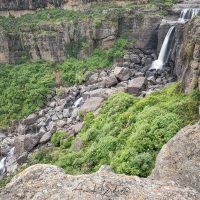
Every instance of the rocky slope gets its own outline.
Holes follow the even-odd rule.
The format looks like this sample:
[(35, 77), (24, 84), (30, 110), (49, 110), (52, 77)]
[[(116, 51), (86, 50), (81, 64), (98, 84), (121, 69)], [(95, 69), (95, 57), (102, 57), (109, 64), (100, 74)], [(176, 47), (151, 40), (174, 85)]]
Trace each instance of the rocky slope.
[(136, 200), (145, 199), (171, 199), (196, 200), (200, 198), (200, 194), (188, 188), (181, 188), (173, 183), (164, 183), (147, 179), (142, 179), (134, 176), (118, 175), (113, 173), (108, 166), (102, 166), (98, 172), (90, 175), (71, 176), (66, 174), (63, 170), (55, 166), (38, 164), (27, 169), (15, 177), (13, 179), (3, 190), (1, 194), (1, 199), (18, 200), (23, 200), (30, 199), (34, 200), (39, 199), (57, 199), (61, 200), (80, 199), (117, 199), (121, 200), (126, 199), (138, 199)]

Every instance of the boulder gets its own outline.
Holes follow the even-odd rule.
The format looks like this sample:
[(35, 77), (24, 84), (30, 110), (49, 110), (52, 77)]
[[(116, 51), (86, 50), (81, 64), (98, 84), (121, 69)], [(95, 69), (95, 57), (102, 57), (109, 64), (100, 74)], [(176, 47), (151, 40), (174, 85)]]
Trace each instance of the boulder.
[(121, 67), (115, 67), (114, 71), (114, 75), (121, 81), (125, 81), (129, 79), (130, 78), (132, 73), (131, 72), (129, 68)]
[(69, 109), (64, 109), (63, 112), (63, 117), (65, 118), (69, 118), (70, 117), (70, 113)]
[(80, 138), (76, 138), (76, 139), (72, 147), (72, 150), (75, 151), (79, 151), (81, 149), (83, 142)]
[(40, 144), (43, 144), (49, 141), (50, 141), (52, 134), (51, 132), (46, 132), (42, 137), (40, 140)]
[(39, 137), (31, 135), (27, 134), (29, 135), (25, 135), (17, 136), (14, 141), (14, 145), (16, 153), (16, 157), (18, 158), (20, 156), (25, 152), (29, 152), (34, 149), (34, 148), (39, 142)]
[(131, 62), (137, 64), (139, 64), (141, 62), (140, 57), (136, 54), (131, 54), (130, 57)]
[(72, 118), (76, 118), (77, 117), (79, 112), (79, 108), (75, 108), (72, 112), (71, 116)]
[(74, 126), (75, 135), (76, 134), (78, 134), (84, 126), (84, 122), (82, 122), (77, 124)]
[(98, 172), (92, 174), (75, 176), (65, 174), (64, 170), (56, 166), (44, 164), (39, 164), (31, 166), (15, 176), (8, 185), (1, 190), (1, 199), (17, 200), (34, 199), (41, 199), (56, 200), (54, 199), (64, 200), (97, 199), (103, 199), (107, 200), (109, 199), (124, 200), (131, 199), (135, 200), (146, 199), (165, 199), (176, 200), (183, 199), (187, 200), (192, 199), (200, 199), (200, 194), (192, 189), (186, 188), (182, 188), (172, 183), (163, 182), (121, 174), (114, 174), (108, 166), (102, 166)]
[(93, 112), (98, 109), (101, 105), (101, 104), (104, 100), (104, 98), (98, 97), (92, 97), (88, 99), (87, 99), (83, 105), (81, 106), (80, 111), (82, 113)]
[(139, 95), (144, 88), (145, 88), (146, 84), (146, 78), (144, 77), (139, 77), (132, 79), (128, 84), (128, 93), (132, 94)]
[(27, 118), (26, 117), (23, 121), (23, 122), (25, 125), (29, 125), (33, 124), (37, 121), (38, 117), (38, 115), (34, 114), (29, 115)]
[(197, 125), (188, 126), (180, 130), (168, 143), (163, 146), (156, 159), (155, 167), (150, 177), (150, 178), (158, 180), (167, 181), (171, 180), (176, 182), (182, 186), (191, 187), (195, 189), (200, 192), (200, 134), (200, 124), (195, 124)]
[(117, 84), (118, 82), (114, 74), (111, 74), (110, 77), (108, 77), (104, 78), (106, 88), (107, 87), (108, 88), (113, 86)]

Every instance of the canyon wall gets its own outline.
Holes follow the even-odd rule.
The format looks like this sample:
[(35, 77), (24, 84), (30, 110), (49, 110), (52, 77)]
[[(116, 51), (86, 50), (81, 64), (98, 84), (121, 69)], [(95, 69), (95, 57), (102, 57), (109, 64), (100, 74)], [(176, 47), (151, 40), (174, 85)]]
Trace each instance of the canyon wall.
[[(66, 44), (70, 44), (71, 48), (76, 42), (84, 42), (90, 45), (86, 52), (80, 51), (79, 57), (88, 57), (94, 48), (98, 48), (107, 49), (113, 46), (116, 38), (123, 34), (131, 42), (133, 47), (140, 49), (144, 52), (149, 53), (156, 52), (157, 46), (157, 33), (159, 25), (163, 17), (141, 13), (139, 17), (135, 13), (135, 9), (130, 9), (125, 11), (122, 16), (118, 16), (114, 18), (108, 18), (97, 24), (96, 19), (87, 19), (80, 21), (77, 23), (67, 20), (61, 23), (50, 23), (46, 22), (42, 24), (38, 24), (33, 27), (24, 27), (15, 32), (0, 28), (0, 62), (5, 64), (10, 63), (15, 64), (21, 62), (21, 59), (26, 58), (32, 61), (39, 59), (42, 59), (50, 61), (62, 61), (66, 59), (67, 51), (72, 50), (66, 48)], [(112, 16), (112, 11), (110, 11), (110, 16)]]

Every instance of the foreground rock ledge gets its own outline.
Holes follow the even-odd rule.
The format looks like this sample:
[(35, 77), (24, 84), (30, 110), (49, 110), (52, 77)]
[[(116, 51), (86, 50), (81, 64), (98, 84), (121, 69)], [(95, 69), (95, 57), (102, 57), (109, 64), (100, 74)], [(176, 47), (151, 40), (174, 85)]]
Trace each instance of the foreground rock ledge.
[(1, 191), (0, 199), (19, 200), (29, 200), (27, 199), (36, 200), (45, 200), (49, 199), (70, 200), (93, 199), (97, 200), (104, 199), (113, 199), (117, 200), (130, 199), (138, 200), (145, 199), (183, 199), (188, 200), (190, 199), (195, 200), (200, 199), (200, 194), (193, 190), (186, 188), (181, 188), (173, 183), (162, 183), (162, 182), (139, 178), (135, 176), (119, 175), (112, 172), (109, 166), (102, 166), (99, 171), (93, 174), (76, 176), (66, 175), (64, 171), (60, 168), (52, 165), (37, 164), (28, 168), (18, 175), (13, 178), (12, 181)]
[(150, 178), (158, 180), (167, 181), (174, 181), (182, 186), (182, 187), (187, 186), (191, 187), (200, 192), (200, 124), (196, 124), (191, 126), (191, 125), (187, 126), (179, 131), (168, 143), (163, 146), (157, 157), (155, 167), (150, 177)]

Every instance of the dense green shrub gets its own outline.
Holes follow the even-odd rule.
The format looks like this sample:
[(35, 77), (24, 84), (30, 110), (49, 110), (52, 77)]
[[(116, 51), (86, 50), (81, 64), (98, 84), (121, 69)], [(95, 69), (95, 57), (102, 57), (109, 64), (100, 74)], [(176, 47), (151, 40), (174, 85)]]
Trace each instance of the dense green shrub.
[(54, 78), (53, 73), (53, 63), (42, 61), (38, 61), (33, 63), (28, 63), (14, 66), (10, 65), (0, 65), (0, 126), (6, 125), (10, 120), (15, 119), (20, 119), (29, 114), (33, 112), (38, 108), (43, 106), (47, 97), (51, 90), (55, 86), (53, 79)]
[(54, 133), (51, 139), (51, 142), (55, 147), (59, 147), (61, 144), (64, 138), (64, 135), (67, 133), (60, 131), (58, 131)]
[[(199, 92), (195, 91), (188, 95), (181, 93), (180, 84), (174, 84), (160, 91), (155, 92), (145, 98), (141, 99), (140, 100), (130, 95), (123, 93), (119, 93), (112, 96), (106, 101), (103, 104), (98, 116), (95, 118), (92, 113), (88, 113), (84, 118), (85, 126), (79, 136), (83, 142), (83, 146), (81, 150), (77, 152), (72, 150), (71, 147), (74, 141), (74, 138), (70, 138), (66, 143), (68, 145), (63, 145), (59, 148), (55, 148), (50, 154), (52, 158), (51, 163), (64, 168), (66, 172), (70, 174), (91, 173), (97, 170), (103, 164), (109, 164), (115, 172), (142, 176), (145, 177), (149, 175), (154, 166), (156, 156), (163, 145), (183, 127), (189, 123), (194, 122), (199, 119), (198, 112), (198, 108), (200, 97)], [(40, 162), (46, 161), (48, 159), (45, 157), (40, 160)]]

